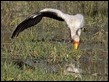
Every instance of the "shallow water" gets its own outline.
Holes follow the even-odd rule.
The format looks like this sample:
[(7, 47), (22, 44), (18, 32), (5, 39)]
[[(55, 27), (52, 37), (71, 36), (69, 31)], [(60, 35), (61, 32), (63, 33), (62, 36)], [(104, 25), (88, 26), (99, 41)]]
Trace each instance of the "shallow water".
[[(106, 80), (107, 82), (108, 78), (108, 60), (107, 55), (109, 54), (105, 51), (98, 49), (98, 54), (95, 58), (95, 54), (94, 56), (95, 52), (94, 51), (90, 49), (91, 50), (86, 50), (83, 54), (85, 55), (83, 55), (78, 59), (80, 60), (76, 60), (72, 59), (69, 63), (67, 61), (63, 60), (62, 62), (56, 63), (52, 63), (52, 64), (47, 61), (49, 59), (40, 59), (36, 58), (28, 57), (24, 60), (23, 61), (22, 57), (19, 56), (14, 58), (13, 61), (13, 62), (21, 67), (23, 67), (23, 65), (24, 65), (34, 68), (35, 70), (40, 69), (41, 69), (49, 73), (59, 73), (63, 70), (60, 69), (64, 69), (64, 71), (68, 71), (65, 68), (66, 65), (69, 66), (69, 64), (75, 65), (75, 67), (78, 71), (79, 69), (79, 74), (80, 74), (82, 79), (87, 78), (84, 80), (93, 80), (97, 81), (101, 80), (105, 81)], [(72, 74), (72, 70), (71, 73), (67, 72), (65, 73), (69, 73), (66, 75)]]

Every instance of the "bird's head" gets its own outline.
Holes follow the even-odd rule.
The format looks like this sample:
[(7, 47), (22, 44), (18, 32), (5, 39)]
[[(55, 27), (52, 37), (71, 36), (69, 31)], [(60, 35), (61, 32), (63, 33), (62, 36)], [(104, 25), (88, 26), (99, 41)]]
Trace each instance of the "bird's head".
[(72, 37), (72, 41), (71, 42), (73, 43), (74, 49), (78, 49), (79, 44), (80, 40), (80, 37), (77, 35), (75, 35)]

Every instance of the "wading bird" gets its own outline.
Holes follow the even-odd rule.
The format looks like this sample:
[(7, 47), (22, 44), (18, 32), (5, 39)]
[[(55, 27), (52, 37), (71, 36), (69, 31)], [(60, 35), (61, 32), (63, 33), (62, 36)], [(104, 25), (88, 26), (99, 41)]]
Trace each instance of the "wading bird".
[(73, 43), (74, 47), (74, 49), (78, 49), (79, 41), (80, 43), (81, 28), (83, 27), (84, 23), (84, 19), (83, 15), (79, 14), (73, 15), (71, 15), (64, 13), (61, 11), (57, 9), (46, 8), (40, 11), (35, 13), (29, 17), (27, 18), (18, 25), (14, 31), (11, 37), (11, 38), (15, 38), (14, 37), (19, 35), (19, 33), (23, 31), (23, 30), (35, 25), (40, 22), (43, 17), (47, 17), (55, 19), (59, 21), (65, 21), (68, 26), (68, 27), (70, 30), (69, 34), (70, 32), (71, 43)]

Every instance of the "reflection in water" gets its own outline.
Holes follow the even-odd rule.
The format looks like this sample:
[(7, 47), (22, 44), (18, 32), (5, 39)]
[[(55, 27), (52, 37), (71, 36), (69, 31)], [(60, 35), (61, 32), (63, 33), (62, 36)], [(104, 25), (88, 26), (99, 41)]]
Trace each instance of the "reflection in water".
[[(86, 78), (85, 80), (108, 80), (108, 52), (101, 49), (88, 49), (81, 51), (83, 52), (81, 56), (78, 60), (71, 59), (70, 63), (66, 62), (68, 61), (62, 60), (61, 62), (57, 63), (55, 63), (55, 62), (51, 64), (51, 63), (48, 62), (49, 59), (40, 59), (29, 57), (28, 56), (25, 60), (21, 59), (24, 57), (18, 56), (16, 54), (16, 57), (14, 56), (15, 57), (9, 60), (13, 60), (14, 63), (18, 63), (16, 64), (20, 66), (20, 67), (24, 67), (22, 66), (26, 65), (30, 67), (35, 68), (37, 71), (37, 69), (41, 69), (47, 72), (52, 73), (60, 73), (58, 72), (63, 71), (65, 75), (71, 75), (75, 77), (75, 78), (78, 77), (83, 80), (84, 76)], [(7, 61), (7, 58), (1, 58), (3, 62), (4, 60), (4, 63), (6, 59)]]
[(75, 78), (78, 78), (82, 79), (81, 74), (79, 68), (77, 68), (76, 69), (75, 64), (71, 63), (66, 65), (65, 64), (64, 70), (64, 74), (67, 75), (71, 75)]
[(78, 61), (77, 60), (73, 60), (73, 58), (70, 63), (69, 63), (64, 60), (62, 62), (58, 63), (52, 63), (52, 64), (47, 61), (49, 59), (37, 59), (30, 57), (28, 57), (23, 61), (22, 57), (17, 57), (12, 60), (16, 63), (21, 67), (24, 65), (26, 65), (33, 68), (37, 70), (37, 69), (41, 69), (47, 72), (52, 73), (60, 73), (60, 71), (63, 71), (63, 74), (66, 75), (71, 75), (76, 78), (79, 78), (81, 80), (85, 80), (83, 79), (85, 76), (86, 80), (107, 80), (108, 78), (108, 57), (106, 60), (107, 54), (108, 56), (107, 52), (101, 50), (97, 50), (99, 51), (99, 55), (98, 53), (96, 57), (94, 54), (96, 53), (92, 50), (87, 50), (87, 52), (82, 54), (85, 54), (83, 55), (82, 55)]

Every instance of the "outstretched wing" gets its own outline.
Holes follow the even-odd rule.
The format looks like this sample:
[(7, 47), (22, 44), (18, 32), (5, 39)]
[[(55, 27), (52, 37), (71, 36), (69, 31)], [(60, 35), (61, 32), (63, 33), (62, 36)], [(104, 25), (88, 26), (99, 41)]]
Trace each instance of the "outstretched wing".
[[(61, 16), (57, 15), (61, 12), (58, 13), (59, 12), (55, 11), (55, 8), (53, 12), (53, 8), (51, 12), (48, 8), (48, 11), (46, 8), (46, 11), (41, 11), (37, 13), (36, 13), (33, 15), (29, 17), (19, 24), (14, 31), (11, 37), (11, 38), (15, 38), (13, 37), (18, 36), (19, 33), (23, 31), (23, 30), (35, 25), (40, 22), (43, 17), (47, 17), (55, 19), (60, 21), (64, 21), (64, 20)], [(59, 10), (58, 9), (58, 11), (59, 11)], [(61, 13), (61, 14), (62, 14), (63, 13)]]
[(23, 31), (23, 30), (35, 25), (36, 23), (37, 25), (38, 21), (39, 23), (42, 18), (43, 17), (39, 14), (40, 15), (33, 15), (29, 17), (19, 24), (14, 31), (11, 37), (11, 38), (15, 38), (13, 37), (18, 36), (19, 33)]

